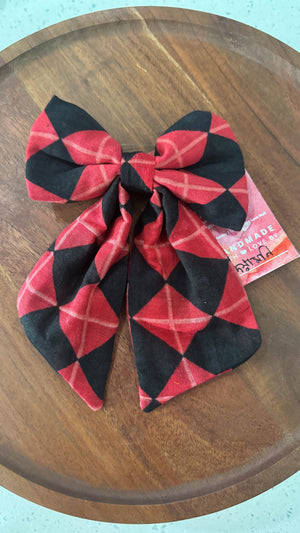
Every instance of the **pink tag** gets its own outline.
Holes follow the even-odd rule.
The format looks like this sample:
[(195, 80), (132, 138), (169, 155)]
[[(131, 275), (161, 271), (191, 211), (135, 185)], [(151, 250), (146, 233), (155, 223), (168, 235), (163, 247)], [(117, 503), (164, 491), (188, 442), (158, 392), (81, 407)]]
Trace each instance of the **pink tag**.
[(232, 262), (241, 278), (243, 286), (299, 257), (299, 254), (289, 239), (253, 182), (249, 174), (246, 172), (249, 195), (248, 215), (241, 231), (226, 230), (217, 226), (209, 225), (209, 228)]

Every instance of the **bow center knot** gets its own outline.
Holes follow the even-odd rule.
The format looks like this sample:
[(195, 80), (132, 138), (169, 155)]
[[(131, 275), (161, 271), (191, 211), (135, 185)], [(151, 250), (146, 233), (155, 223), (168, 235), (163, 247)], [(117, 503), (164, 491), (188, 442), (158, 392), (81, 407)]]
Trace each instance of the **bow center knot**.
[(131, 153), (127, 152), (123, 154), (121, 169), (121, 182), (123, 187), (129, 192), (135, 192), (152, 195), (153, 189), (153, 182), (155, 167), (155, 157), (151, 154), (140, 152), (133, 152)]

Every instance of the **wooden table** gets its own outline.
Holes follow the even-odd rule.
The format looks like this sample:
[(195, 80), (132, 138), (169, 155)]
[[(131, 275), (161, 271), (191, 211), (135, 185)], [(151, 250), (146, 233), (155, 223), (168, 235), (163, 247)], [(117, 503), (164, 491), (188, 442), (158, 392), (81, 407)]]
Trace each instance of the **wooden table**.
[(148, 415), (139, 409), (137, 377), (126, 320), (122, 317), (106, 394), (105, 408), (93, 413), (37, 352), (25, 337), (16, 312), (16, 296), (25, 278), (40, 256), (62, 229), (86, 207), (88, 203), (58, 206), (32, 202), (27, 197), (24, 178), (24, 154), (31, 125), (54, 93), (87, 109), (127, 150), (152, 150), (157, 136), (182, 115), (194, 109), (207, 109), (223, 116), (232, 126), (244, 154), (247, 169), (294, 244), (299, 247), (297, 194), (299, 190), (299, 57), (293, 49), (255, 29), (221, 17), (185, 10), (166, 8), (130, 8), (94, 13), (52, 26), (4, 50), (0, 57), (1, 117), (0, 125), (1, 167), (1, 264), (0, 271), (1, 305), (0, 480), (2, 485), (26, 498), (65, 513), (103, 521), (144, 523), (177, 520), (213, 512), (238, 503), (271, 487), (294, 473), (299, 468), (299, 262), (295, 261), (250, 284), (247, 291), (263, 335), (263, 346), (249, 361), (230, 373), (216, 378), (180, 396)]

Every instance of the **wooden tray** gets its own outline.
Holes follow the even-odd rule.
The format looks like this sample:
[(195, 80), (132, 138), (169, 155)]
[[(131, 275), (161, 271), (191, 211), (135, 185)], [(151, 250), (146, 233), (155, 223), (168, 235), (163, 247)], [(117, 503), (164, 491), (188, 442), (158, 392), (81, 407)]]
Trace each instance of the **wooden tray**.
[(254, 496), (293, 474), (299, 466), (299, 402), (299, 321), (299, 262), (295, 261), (254, 282), (247, 290), (262, 332), (263, 344), (257, 354), (239, 368), (180, 396), (148, 415), (139, 409), (137, 376), (126, 321), (123, 316), (107, 388), (105, 408), (93, 413), (27, 341), (17, 318), (16, 299), (19, 288), (39, 257), (63, 228), (83, 210), (87, 204), (58, 206), (32, 202), (27, 197), (24, 178), (24, 155), (30, 127), (53, 94), (80, 105), (94, 116), (128, 150), (152, 150), (157, 136), (182, 115), (194, 109), (208, 109), (223, 116), (232, 126), (244, 153), (247, 169), (292, 241), (298, 248), (296, 186), (299, 194), (299, 170), (297, 166), (299, 125), (299, 57), (294, 50), (257, 30), (230, 20), (193, 11), (165, 8), (132, 8), (95, 13), (55, 25), (29, 37), (3, 51), (0, 70), (1, 106), (0, 136), (1, 140), (1, 304), (0, 480), (3, 486), (42, 505), (70, 514), (103, 521), (140, 523), (178, 520), (220, 510)]

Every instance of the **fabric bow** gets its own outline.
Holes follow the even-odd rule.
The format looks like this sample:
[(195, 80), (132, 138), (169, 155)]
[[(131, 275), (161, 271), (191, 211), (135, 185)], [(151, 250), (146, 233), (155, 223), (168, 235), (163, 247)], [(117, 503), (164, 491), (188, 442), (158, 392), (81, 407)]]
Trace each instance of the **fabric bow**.
[[(18, 313), (28, 338), (54, 368), (94, 411), (102, 407), (122, 302), (127, 287), (127, 310), (139, 382), (140, 406), (147, 413), (182, 392), (241, 364), (257, 350), (262, 340), (246, 294), (232, 264), (207, 227), (207, 222), (233, 230), (240, 230), (245, 220), (248, 202), (247, 185), (242, 154), (231, 128), (225, 120), (209, 112), (193, 111), (182, 118), (157, 139), (154, 153), (122, 153), (121, 146), (85, 111), (54, 96), (32, 127), (27, 148), (26, 181), (30, 199), (62, 203), (101, 197), (62, 232), (40, 259), (26, 280), (18, 295)], [(134, 190), (148, 196), (148, 202), (138, 222), (128, 267), (129, 235), (132, 219), (132, 204), (130, 195)]]

